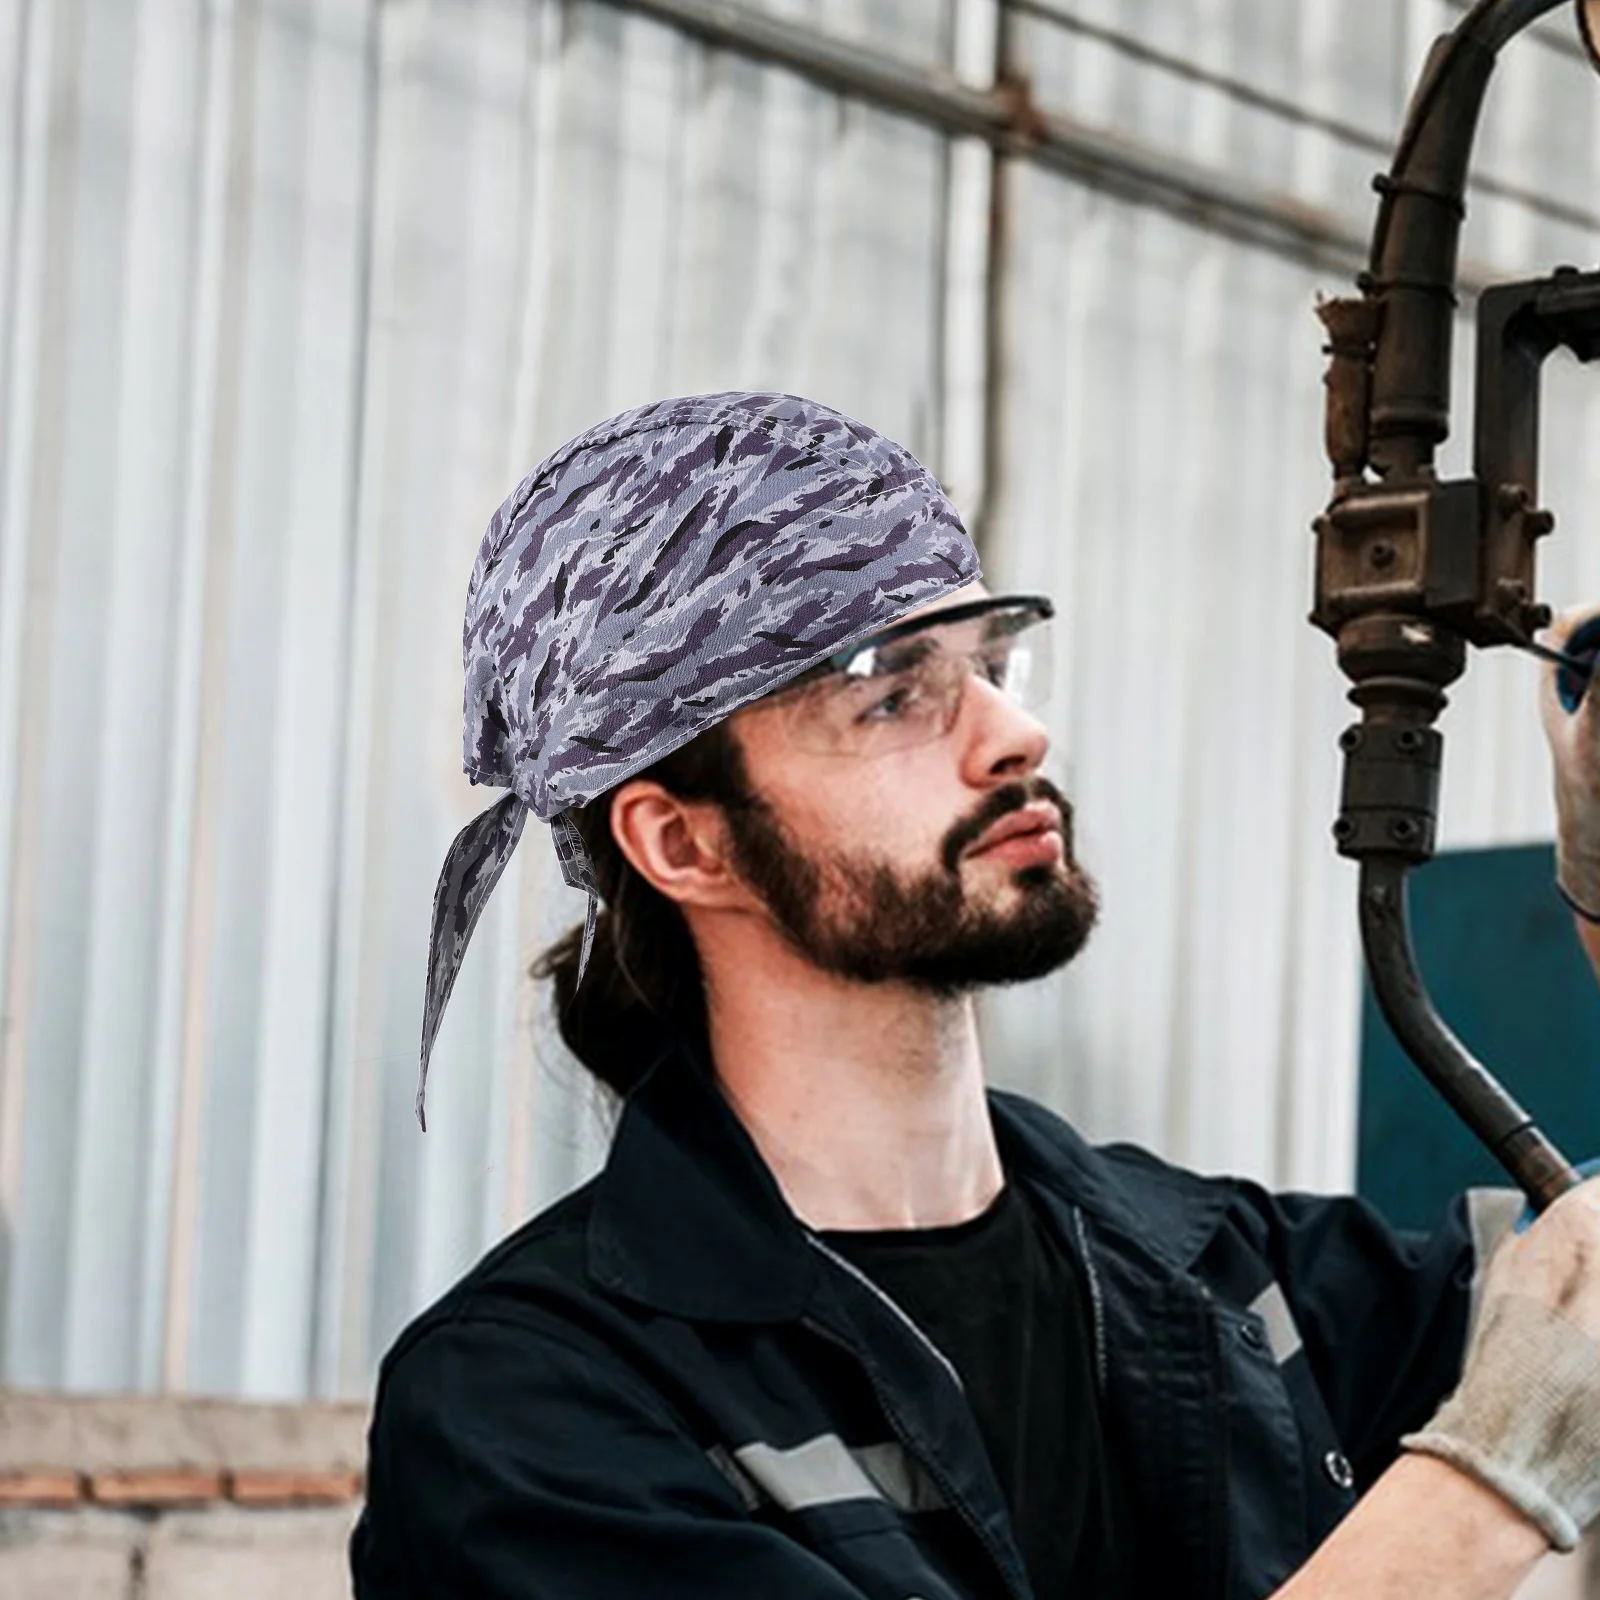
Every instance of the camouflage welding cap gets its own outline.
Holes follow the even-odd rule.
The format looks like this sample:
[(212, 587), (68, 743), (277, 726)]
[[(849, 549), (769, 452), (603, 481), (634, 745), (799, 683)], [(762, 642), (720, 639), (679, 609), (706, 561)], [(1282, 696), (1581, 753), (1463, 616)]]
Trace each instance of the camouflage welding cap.
[(912, 454), (868, 427), (817, 403), (785, 395), (733, 392), (664, 400), (601, 422), (559, 449), (524, 479), (491, 519), (469, 584), (465, 623), (465, 769), (471, 780), (512, 791), (458, 834), (448, 853), (435, 896), (417, 1109), (421, 1121), (430, 1051), (470, 935), (521, 834), (528, 811), (550, 823), (564, 879), (589, 893), (579, 973), (588, 961), (600, 889), (568, 808), (592, 800), (851, 642), (980, 577), (977, 555), (954, 507)]

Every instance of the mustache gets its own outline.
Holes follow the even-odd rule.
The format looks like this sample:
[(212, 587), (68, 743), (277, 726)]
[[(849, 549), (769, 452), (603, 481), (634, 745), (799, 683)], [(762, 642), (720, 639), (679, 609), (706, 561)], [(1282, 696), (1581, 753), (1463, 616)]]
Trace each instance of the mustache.
[(1006, 784), (991, 792), (973, 813), (953, 826), (946, 836), (940, 853), (946, 872), (957, 873), (960, 858), (967, 848), (997, 821), (1028, 804), (1042, 800), (1049, 802), (1059, 814), (1066, 858), (1071, 862), (1073, 839), (1073, 807), (1063, 792), (1047, 778), (1036, 777), (1028, 781)]

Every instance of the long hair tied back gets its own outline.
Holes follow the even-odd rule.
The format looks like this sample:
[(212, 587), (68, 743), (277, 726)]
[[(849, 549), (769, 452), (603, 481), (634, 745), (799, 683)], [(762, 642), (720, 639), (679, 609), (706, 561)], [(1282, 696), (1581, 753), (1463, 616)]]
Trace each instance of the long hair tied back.
[[(611, 791), (569, 813), (592, 859), (604, 902), (597, 921), (587, 970), (578, 982), (583, 927), (576, 926), (539, 953), (529, 968), (535, 980), (552, 979), (556, 1022), (566, 1046), (602, 1085), (619, 1097), (627, 1095), (674, 1036), (705, 1056), (707, 1027), (702, 973), (691, 933), (679, 908), (636, 873), (618, 846), (610, 829)], [(741, 751), (725, 720), (714, 725), (637, 776), (656, 781), (677, 798), (736, 806), (748, 799), (748, 782)]]

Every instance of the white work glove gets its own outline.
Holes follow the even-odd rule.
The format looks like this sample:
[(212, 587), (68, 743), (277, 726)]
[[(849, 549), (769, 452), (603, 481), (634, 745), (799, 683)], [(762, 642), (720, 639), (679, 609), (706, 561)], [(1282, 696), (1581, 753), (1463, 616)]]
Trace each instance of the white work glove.
[[(1576, 711), (1568, 711), (1560, 702), (1557, 686), (1559, 669), (1552, 665), (1545, 669), (1540, 693), (1542, 723), (1552, 752), (1557, 820), (1557, 884), (1571, 906), (1590, 921), (1600, 922), (1600, 689), (1585, 695)], [(1562, 649), (1584, 622), (1600, 617), (1600, 609), (1589, 607), (1563, 613), (1541, 637), (1541, 642)]]
[(1492, 1258), (1483, 1286), (1482, 1311), (1470, 1340), (1459, 1385), (1421, 1432), (1403, 1437), (1402, 1447), (1440, 1457), (1481, 1481), (1542, 1528), (1554, 1549), (1570, 1550), (1600, 1511), (1600, 1182), (1598, 1178), (1561, 1197), (1525, 1234), (1506, 1238)]

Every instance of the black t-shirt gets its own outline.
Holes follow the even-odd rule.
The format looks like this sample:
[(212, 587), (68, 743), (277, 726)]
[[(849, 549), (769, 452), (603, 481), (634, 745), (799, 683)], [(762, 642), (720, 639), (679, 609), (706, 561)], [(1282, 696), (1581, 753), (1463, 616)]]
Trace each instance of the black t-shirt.
[(826, 1243), (873, 1279), (920, 1327), (959, 1372), (995, 1473), (1011, 1511), (1018, 1543), (1039, 1600), (1100, 1594), (1113, 1573), (1108, 1456), (1096, 1402), (1092, 1323), (1077, 1265), (1056, 1241), (1015, 1185), (1008, 1185), (985, 1214), (956, 1226), (916, 1230), (827, 1232)]

